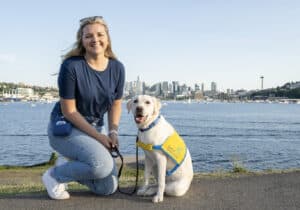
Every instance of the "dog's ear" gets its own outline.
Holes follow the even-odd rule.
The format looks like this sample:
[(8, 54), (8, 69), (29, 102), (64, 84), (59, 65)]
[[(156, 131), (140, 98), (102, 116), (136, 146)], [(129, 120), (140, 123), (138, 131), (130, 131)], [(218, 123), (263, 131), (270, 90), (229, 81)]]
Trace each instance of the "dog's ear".
[(130, 113), (132, 106), (133, 101), (131, 98), (127, 103), (127, 109), (128, 113)]
[(153, 96), (154, 106), (154, 113), (157, 114), (158, 114), (161, 108), (161, 104), (160, 100), (154, 97)]

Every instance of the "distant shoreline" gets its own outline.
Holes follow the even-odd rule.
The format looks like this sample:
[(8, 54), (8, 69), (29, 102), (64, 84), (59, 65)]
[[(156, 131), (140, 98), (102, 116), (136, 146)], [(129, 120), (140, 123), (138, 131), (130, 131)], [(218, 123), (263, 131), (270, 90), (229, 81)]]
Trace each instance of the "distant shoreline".
[[(167, 103), (182, 103), (186, 104), (197, 103), (201, 104), (220, 103), (242, 103), (240, 104), (247, 103), (254, 103), (275, 104), (300, 104), (300, 99), (294, 98), (296, 99), (284, 98), (277, 98), (279, 99), (274, 99), (248, 100), (244, 99), (240, 100), (232, 99), (228, 100), (212, 99), (203, 99), (199, 100), (195, 99), (188, 100), (190, 99), (180, 99), (176, 100), (168, 99), (161, 99), (162, 105), (167, 105)], [(46, 100), (35, 100), (7, 99), (0, 98), (0, 105), (8, 105), (11, 103), (29, 103), (33, 104), (35, 103), (48, 104), (55, 103), (59, 100), (58, 99)], [(123, 103), (127, 103), (125, 98), (124, 100), (123, 98)]]

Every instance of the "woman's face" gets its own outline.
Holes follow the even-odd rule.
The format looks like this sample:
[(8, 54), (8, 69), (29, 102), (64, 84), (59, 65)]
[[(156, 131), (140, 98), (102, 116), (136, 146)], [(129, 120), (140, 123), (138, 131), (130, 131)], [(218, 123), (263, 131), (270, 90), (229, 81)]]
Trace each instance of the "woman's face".
[(82, 42), (83, 46), (85, 49), (87, 54), (94, 56), (102, 54), (104, 55), (105, 52), (109, 43), (108, 41), (108, 37), (104, 26), (98, 23), (94, 23), (96, 24), (89, 24), (83, 27)]

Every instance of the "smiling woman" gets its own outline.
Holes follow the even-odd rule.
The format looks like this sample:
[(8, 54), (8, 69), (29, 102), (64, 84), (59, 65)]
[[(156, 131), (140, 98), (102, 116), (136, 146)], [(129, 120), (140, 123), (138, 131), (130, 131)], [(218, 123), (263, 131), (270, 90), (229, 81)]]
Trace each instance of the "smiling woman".
[(104, 34), (107, 38), (108, 43), (105, 52), (105, 56), (109, 58), (116, 59), (116, 57), (112, 50), (111, 41), (107, 24), (105, 22), (102, 16), (92, 16), (94, 17), (89, 17), (81, 19), (80, 22), (80, 27), (77, 33), (77, 40), (73, 47), (73, 49), (64, 56), (64, 59), (66, 59), (73, 56), (84, 55), (86, 51), (86, 50), (83, 45), (83, 39), (85, 26), (95, 25), (96, 24), (101, 25), (104, 29), (105, 33)]
[[(51, 120), (48, 127), (48, 135), (51, 147), (69, 160), (61, 159), (56, 165), (45, 172), (42, 178), (45, 186), (50, 197), (54, 199), (68, 199), (70, 196), (65, 187), (65, 183), (76, 181), (85, 185), (95, 193), (101, 195), (105, 195), (112, 194), (117, 188), (118, 183), (116, 165), (110, 153), (113, 148), (118, 147), (118, 128), (121, 112), (121, 106), (125, 77), (124, 67), (122, 63), (117, 60), (111, 48), (111, 42), (107, 25), (101, 16), (94, 16), (81, 19), (79, 29), (77, 33), (77, 40), (72, 50), (64, 56), (64, 60), (61, 66), (58, 79), (60, 101), (55, 105), (51, 114)], [(57, 124), (57, 118), (62, 119), (71, 124), (72, 128), (70, 132), (61, 132), (65, 135), (58, 135), (54, 131), (62, 124)], [(108, 119), (109, 134), (107, 136), (104, 126), (104, 114), (107, 113)]]
[(107, 47), (108, 43), (107, 33), (106, 35), (105, 27), (103, 25), (96, 23), (94, 24), (90, 24), (85, 27), (84, 27), (83, 31), (82, 42), (84, 49), (85, 47), (86, 52), (86, 56), (96, 56), (102, 53), (103, 55)]

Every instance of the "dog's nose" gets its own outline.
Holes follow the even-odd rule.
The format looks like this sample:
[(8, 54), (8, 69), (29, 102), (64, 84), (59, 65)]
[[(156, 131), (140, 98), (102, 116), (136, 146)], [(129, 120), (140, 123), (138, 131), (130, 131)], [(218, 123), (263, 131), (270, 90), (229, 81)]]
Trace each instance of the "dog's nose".
[(137, 112), (142, 112), (143, 110), (144, 109), (140, 106), (137, 106), (136, 109)]

